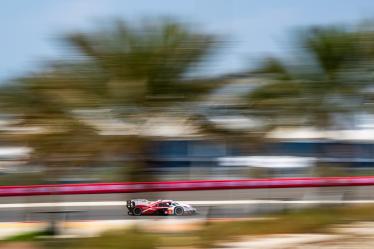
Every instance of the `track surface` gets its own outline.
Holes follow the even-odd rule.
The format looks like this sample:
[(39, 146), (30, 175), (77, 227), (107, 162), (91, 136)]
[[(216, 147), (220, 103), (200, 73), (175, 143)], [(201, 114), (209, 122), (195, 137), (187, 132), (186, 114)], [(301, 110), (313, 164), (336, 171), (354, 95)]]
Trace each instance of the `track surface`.
[[(316, 188), (282, 189), (229, 190), (199, 191), (176, 192), (125, 194), (76, 195), (52, 196), (5, 197), (0, 198), (0, 207), (3, 204), (49, 203), (94, 202), (114, 202), (123, 201), (133, 198), (147, 198), (151, 200), (158, 199), (171, 199), (181, 201), (222, 201), (255, 200), (259, 201), (264, 200), (274, 200), (285, 201), (285, 203), (242, 204), (222, 205), (217, 204), (197, 206), (199, 214), (193, 218), (199, 217), (203, 218), (208, 217), (237, 217), (252, 216), (272, 211), (277, 211), (307, 205), (305, 204), (291, 204), (286, 201), (311, 200), (320, 200), (324, 201), (339, 200), (374, 200), (374, 186), (366, 187), (352, 187)], [(19, 221), (39, 221), (51, 219), (52, 217), (63, 220), (105, 220), (128, 219), (168, 219), (168, 217), (150, 216), (135, 217), (127, 215), (127, 211), (124, 206), (116, 205), (101, 206), (99, 205), (88, 205), (56, 207), (8, 207), (0, 208), (0, 222)], [(180, 218), (185, 219), (192, 218), (187, 216)]]

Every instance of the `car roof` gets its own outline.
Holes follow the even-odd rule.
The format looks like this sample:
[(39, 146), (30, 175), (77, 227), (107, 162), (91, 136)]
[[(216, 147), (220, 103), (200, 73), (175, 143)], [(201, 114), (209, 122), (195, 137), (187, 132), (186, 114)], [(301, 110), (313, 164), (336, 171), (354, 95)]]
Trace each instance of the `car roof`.
[(153, 203), (160, 203), (171, 202), (175, 202), (172, 200), (158, 200)]

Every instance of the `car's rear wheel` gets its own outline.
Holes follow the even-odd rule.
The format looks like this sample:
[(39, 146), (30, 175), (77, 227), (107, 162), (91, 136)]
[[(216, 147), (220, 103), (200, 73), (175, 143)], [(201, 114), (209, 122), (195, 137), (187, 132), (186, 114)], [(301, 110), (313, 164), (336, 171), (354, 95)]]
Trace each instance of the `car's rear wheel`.
[(134, 214), (132, 215), (139, 216), (142, 214), (142, 210), (139, 208), (134, 208), (132, 213)]
[(175, 215), (180, 216), (184, 214), (184, 209), (181, 207), (176, 207), (174, 210)]

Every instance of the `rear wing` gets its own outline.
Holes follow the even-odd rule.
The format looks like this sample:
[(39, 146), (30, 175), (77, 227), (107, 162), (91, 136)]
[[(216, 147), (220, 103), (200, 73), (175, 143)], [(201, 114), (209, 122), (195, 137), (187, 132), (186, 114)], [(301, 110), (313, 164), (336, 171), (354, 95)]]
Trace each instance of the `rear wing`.
[(149, 200), (143, 199), (133, 199), (131, 200), (127, 200), (127, 207), (130, 209), (135, 207), (136, 206), (140, 204), (149, 204), (150, 202)]

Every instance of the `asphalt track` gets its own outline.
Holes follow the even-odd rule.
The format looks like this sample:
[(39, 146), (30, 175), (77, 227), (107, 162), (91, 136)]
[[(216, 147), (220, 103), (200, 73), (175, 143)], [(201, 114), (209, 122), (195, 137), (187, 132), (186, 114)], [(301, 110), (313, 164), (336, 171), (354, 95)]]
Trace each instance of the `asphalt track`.
[(135, 198), (146, 198), (151, 200), (160, 199), (171, 199), (179, 201), (192, 202), (197, 207), (199, 214), (195, 216), (187, 216), (181, 217), (182, 219), (195, 218), (226, 218), (254, 216), (261, 215), (268, 212), (280, 211), (289, 209), (315, 205), (321, 203), (325, 205), (340, 205), (346, 202), (351, 203), (360, 202), (374, 202), (374, 186), (368, 186), (366, 187), (346, 187), (279, 189), (228, 190), (172, 192), (154, 193), (120, 194), (76, 195), (46, 196), (8, 197), (4, 197), (0, 198), (0, 222), (21, 221), (29, 221), (27, 222), (49, 220), (53, 218), (59, 220), (112, 220), (135, 219), (168, 219), (168, 217), (152, 216), (146, 216), (138, 217), (128, 216), (126, 208), (121, 203), (128, 199)]

